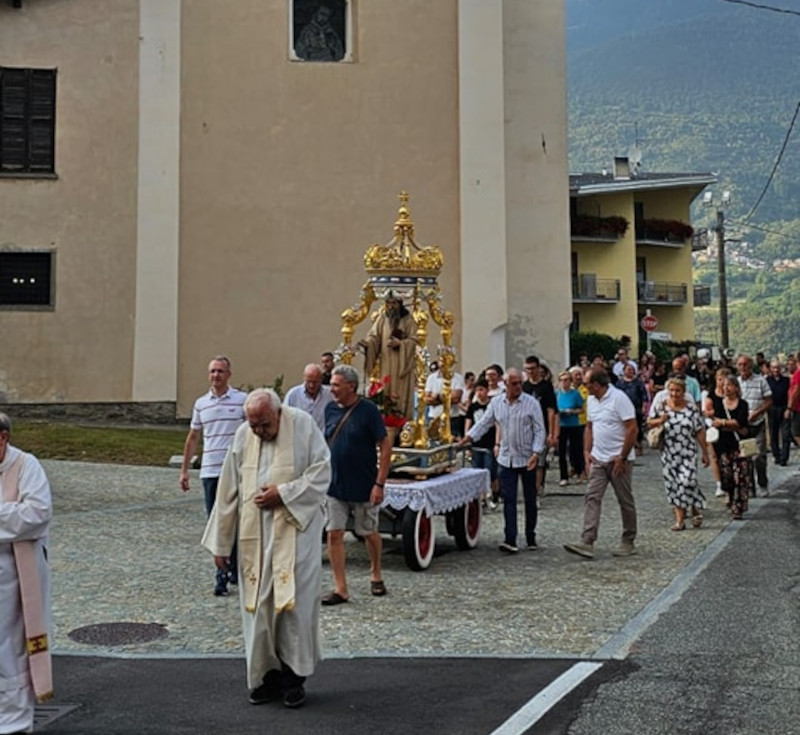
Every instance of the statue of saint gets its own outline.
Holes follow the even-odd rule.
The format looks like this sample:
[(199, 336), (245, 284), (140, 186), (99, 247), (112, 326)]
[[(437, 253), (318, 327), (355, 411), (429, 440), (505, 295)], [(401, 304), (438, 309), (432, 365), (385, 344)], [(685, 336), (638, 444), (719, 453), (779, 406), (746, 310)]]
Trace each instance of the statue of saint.
[(388, 391), (396, 410), (408, 419), (412, 419), (414, 414), (415, 368), (417, 341), (416, 343), (416, 324), (411, 314), (403, 305), (401, 300), (390, 291), (386, 298), (384, 307), (374, 322), (366, 338), (358, 343), (366, 353), (366, 376), (370, 377), (377, 363), (381, 378), (389, 376)]
[(301, 31), (295, 46), (295, 51), (299, 57), (307, 61), (318, 62), (340, 62), (344, 56), (344, 47), (339, 36), (329, 22), (333, 11), (326, 5), (320, 5), (314, 14), (311, 20)]

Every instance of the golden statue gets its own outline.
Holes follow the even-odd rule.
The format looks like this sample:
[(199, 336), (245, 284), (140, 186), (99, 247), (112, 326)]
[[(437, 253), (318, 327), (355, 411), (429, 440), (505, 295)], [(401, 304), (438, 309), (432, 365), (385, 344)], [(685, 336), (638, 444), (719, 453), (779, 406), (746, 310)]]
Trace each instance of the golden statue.
[[(453, 314), (441, 308), (441, 293), (437, 280), (445, 261), (438, 246), (418, 246), (414, 238), (414, 226), (408, 206), (409, 195), (402, 191), (399, 195), (400, 205), (391, 240), (387, 245), (374, 244), (365, 251), (364, 263), (368, 278), (361, 291), (359, 302), (342, 313), (341, 342), (336, 351), (337, 361), (351, 364), (360, 347), (365, 353), (367, 378), (371, 384), (383, 384), (389, 375), (388, 391), (394, 409), (408, 419), (401, 433), (401, 445), (427, 450), (430, 445), (424, 410), (424, 391), (431, 354), (427, 346), (429, 317), (440, 329), (442, 343), (435, 352), (444, 382), (444, 411), (438, 427), (438, 440), (443, 443), (451, 443), (449, 393), (456, 356), (452, 346)], [(372, 325), (366, 337), (354, 344), (355, 327), (365, 319), (377, 298), (385, 302), (380, 310), (372, 314)], [(416, 410), (414, 396), (416, 390)]]

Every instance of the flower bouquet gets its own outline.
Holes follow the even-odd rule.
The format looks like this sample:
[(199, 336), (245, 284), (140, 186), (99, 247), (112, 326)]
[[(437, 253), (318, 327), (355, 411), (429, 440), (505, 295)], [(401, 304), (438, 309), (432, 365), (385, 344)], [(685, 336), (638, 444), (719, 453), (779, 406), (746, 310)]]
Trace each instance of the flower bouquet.
[(407, 419), (397, 409), (396, 401), (389, 392), (390, 376), (386, 375), (379, 381), (375, 381), (371, 383), (367, 392), (367, 398), (377, 406), (382, 416), (383, 421), (386, 427), (399, 429), (405, 424)]

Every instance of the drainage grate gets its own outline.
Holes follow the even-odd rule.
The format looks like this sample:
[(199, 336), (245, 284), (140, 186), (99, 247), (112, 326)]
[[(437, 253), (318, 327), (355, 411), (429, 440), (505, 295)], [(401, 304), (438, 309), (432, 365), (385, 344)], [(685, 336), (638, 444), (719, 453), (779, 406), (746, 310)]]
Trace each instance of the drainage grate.
[(78, 628), (68, 632), (68, 637), (76, 642), (93, 645), (113, 646), (149, 642), (166, 636), (168, 632), (164, 624), (154, 623), (146, 623), (118, 622), (116, 623), (102, 623)]
[(54, 704), (47, 703), (36, 705), (34, 713), (34, 730), (37, 731), (49, 725), (56, 720), (68, 714), (77, 709), (83, 705), (66, 703), (62, 704)]

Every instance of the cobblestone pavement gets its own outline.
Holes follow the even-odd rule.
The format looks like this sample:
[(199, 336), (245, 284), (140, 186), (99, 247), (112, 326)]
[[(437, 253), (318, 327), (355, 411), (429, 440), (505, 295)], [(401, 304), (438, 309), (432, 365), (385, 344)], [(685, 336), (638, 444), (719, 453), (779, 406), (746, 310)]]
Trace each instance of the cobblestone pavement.
[[(327, 657), (372, 656), (451, 656), (590, 657), (657, 595), (731, 522), (723, 504), (714, 495), (709, 471), (700, 472), (709, 505), (702, 528), (671, 532), (672, 515), (663, 490), (658, 454), (647, 451), (634, 468), (634, 489), (639, 515), (638, 556), (622, 559), (611, 557), (620, 535), (619, 509), (610, 487), (605, 500), (595, 561), (588, 562), (563, 551), (562, 543), (580, 539), (583, 485), (557, 488), (557, 473), (549, 472), (548, 493), (541, 501), (539, 536), (541, 550), (507, 557), (496, 550), (502, 538), (502, 512), (486, 513), (478, 548), (461, 553), (445, 531), (443, 518), (436, 517), (437, 556), (426, 572), (412, 572), (404, 563), (399, 539), (384, 538), (384, 578), (390, 594), (380, 599), (369, 595), (368, 562), (363, 543), (348, 540), (349, 604), (321, 610), (323, 650)], [(177, 470), (59, 462), (44, 462), (54, 493), (54, 518), (51, 529), (55, 652), (140, 656), (238, 656), (242, 651), (238, 598), (213, 597), (213, 561), (199, 543), (204, 525), (202, 489), (195, 473), (189, 494), (179, 492)], [(118, 622), (159, 623), (169, 635), (147, 643), (101, 647), (72, 641), (68, 633), (83, 626)], [(797, 452), (792, 467), (770, 467), (772, 488), (797, 471)], [(331, 587), (329, 567), (324, 561), (322, 594)]]

